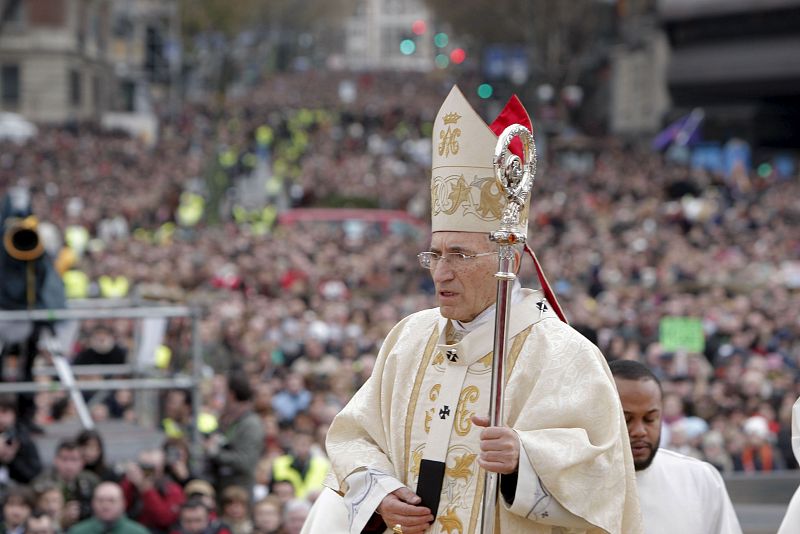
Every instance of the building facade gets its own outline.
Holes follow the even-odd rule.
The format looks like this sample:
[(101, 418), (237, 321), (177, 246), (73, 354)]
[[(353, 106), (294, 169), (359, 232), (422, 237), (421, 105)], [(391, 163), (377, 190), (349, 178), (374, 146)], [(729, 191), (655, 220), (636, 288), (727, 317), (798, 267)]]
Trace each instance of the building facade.
[(180, 67), (179, 13), (177, 0), (8, 0), (0, 26), (0, 110), (21, 114), (30, 120), (41, 123), (62, 123), (72, 121), (100, 121), (112, 114), (117, 121), (121, 114), (149, 114), (156, 103), (167, 105), (172, 97)]
[[(427, 71), (434, 69), (434, 52), (432, 15), (421, 0), (358, 0), (355, 14), (346, 22), (345, 63), (349, 68), (361, 70), (387, 69), (394, 70)], [(413, 50), (410, 54), (401, 52), (401, 43), (405, 40), (413, 42)], [(412, 30), (416, 21), (424, 22), (424, 32), (418, 35)]]
[(112, 71), (108, 57), (110, 0), (12, 0), (7, 6), (0, 30), (0, 107), (5, 111), (20, 113), (28, 119), (39, 122), (64, 122), (96, 119), (108, 108)]

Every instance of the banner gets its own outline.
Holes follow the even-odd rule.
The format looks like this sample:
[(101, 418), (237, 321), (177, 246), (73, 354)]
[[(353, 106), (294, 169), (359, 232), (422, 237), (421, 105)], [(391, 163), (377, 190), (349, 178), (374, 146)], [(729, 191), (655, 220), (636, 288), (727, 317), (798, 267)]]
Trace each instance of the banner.
[(703, 353), (705, 346), (705, 341), (703, 328), (701, 320), (695, 317), (681, 317), (673, 316), (662, 318), (659, 325), (659, 340), (662, 347), (665, 352), (672, 352), (680, 350), (696, 353)]

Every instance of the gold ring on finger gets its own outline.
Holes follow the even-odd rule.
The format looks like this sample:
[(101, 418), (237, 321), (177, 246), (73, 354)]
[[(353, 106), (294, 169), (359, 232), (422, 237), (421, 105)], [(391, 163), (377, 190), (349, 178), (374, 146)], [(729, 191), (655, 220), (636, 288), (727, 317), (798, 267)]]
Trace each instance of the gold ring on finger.
[(395, 524), (392, 530), (392, 532), (395, 534), (403, 534), (402, 526), (399, 524)]

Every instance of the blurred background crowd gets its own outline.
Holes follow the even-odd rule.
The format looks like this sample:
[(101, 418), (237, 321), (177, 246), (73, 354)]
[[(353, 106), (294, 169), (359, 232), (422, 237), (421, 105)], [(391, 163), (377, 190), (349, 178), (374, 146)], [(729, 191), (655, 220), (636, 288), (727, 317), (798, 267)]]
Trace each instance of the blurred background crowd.
[[(77, 419), (67, 392), (0, 393), (0, 478), (5, 532), (88, 532), (128, 514), (121, 531), (138, 533), (136, 521), (154, 533), (296, 533), (328, 472), (324, 440), (328, 424), (369, 375), (384, 335), (402, 317), (435, 304), (429, 273), (417, 265), (415, 254), (428, 248), (431, 124), (441, 101), (456, 81), (487, 120), (515, 89), (532, 112), (541, 165), (534, 184), (529, 238), (573, 326), (598, 345), (608, 359), (642, 360), (661, 378), (665, 391), (663, 446), (706, 460), (726, 474), (798, 469), (791, 448), (791, 407), (800, 394), (800, 186), (796, 166), (772, 164), (772, 152), (746, 154), (727, 165), (707, 165), (694, 156), (686, 139), (698, 133), (688, 120), (679, 121), (667, 150), (655, 149), (648, 136), (627, 135), (599, 127), (594, 115), (579, 116), (568, 101), (554, 104), (543, 86), (534, 91), (495, 82), (499, 99), (486, 97), (478, 71), (322, 70), (297, 61), (245, 83), (231, 83), (226, 91), (173, 101), (170, 92), (151, 112), (158, 125), (154, 131), (126, 131), (83, 119), (39, 124), (30, 138), (0, 141), (0, 192), (27, 187), (48, 253), (63, 281), (68, 302), (97, 298), (137, 304), (180, 303), (200, 309), (199, 343), (203, 368), (192, 370), (192, 332), (188, 319), (169, 320), (161, 344), (164, 351), (147, 372), (160, 377), (196, 372), (199, 390), (165, 389), (154, 395), (155, 414), (139, 407), (134, 389), (83, 393), (99, 431), (79, 431), (57, 443), (51, 458), (40, 455), (37, 443), (52, 425)], [(139, 333), (137, 320), (82, 320), (66, 351), (74, 365), (135, 363)], [(125, 459), (104, 447), (103, 423), (115, 420), (158, 426), (160, 441)], [(20, 381), (24, 364), (19, 347), (4, 344), (3, 380)], [(691, 319), (686, 331), (702, 342), (675, 340), (666, 334), (665, 318)], [(55, 380), (39, 370), (50, 365), (45, 352), (33, 364), (36, 382)], [(217, 35), (235, 53), (255, 48), (252, 39), (235, 43)], [(522, 264), (523, 285), (537, 286), (532, 264)], [(197, 43), (198, 54), (214, 54), (213, 39)], [(246, 79), (252, 66), (240, 58), (237, 80)], [(358, 208), (381, 214), (376, 220), (346, 208)]]

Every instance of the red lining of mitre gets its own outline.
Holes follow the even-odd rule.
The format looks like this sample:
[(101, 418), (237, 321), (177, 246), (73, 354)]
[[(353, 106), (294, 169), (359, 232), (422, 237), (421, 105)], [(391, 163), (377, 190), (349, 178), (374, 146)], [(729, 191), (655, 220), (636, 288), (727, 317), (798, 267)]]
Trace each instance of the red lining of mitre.
[[(523, 105), (516, 95), (512, 95), (508, 102), (500, 113), (490, 126), (490, 129), (498, 136), (510, 125), (515, 124), (519, 124), (525, 127), (532, 132), (532, 124), (529, 116)], [(509, 145), (509, 150), (516, 155), (523, 159), (523, 148), (522, 143), (518, 137), (515, 137)]]

